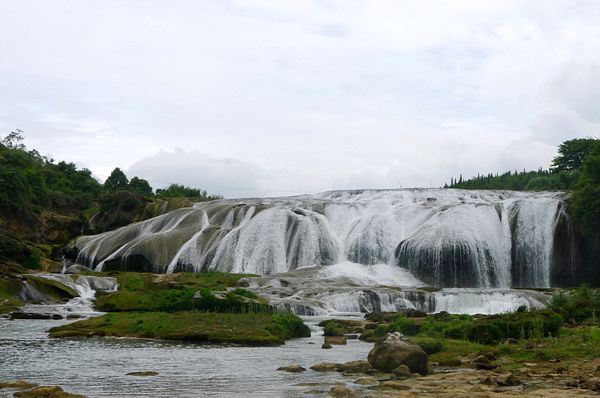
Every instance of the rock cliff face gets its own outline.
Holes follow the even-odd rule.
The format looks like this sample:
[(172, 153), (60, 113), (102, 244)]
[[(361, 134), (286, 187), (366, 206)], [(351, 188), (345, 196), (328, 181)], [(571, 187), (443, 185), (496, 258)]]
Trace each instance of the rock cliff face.
[[(481, 288), (548, 287), (576, 272), (575, 262), (570, 261), (574, 255), (573, 234), (564, 207), (567, 194), (554, 192), (534, 193), (503, 191), (474, 191), (427, 189), (377, 191), (338, 191), (309, 196), (236, 200), (221, 200), (199, 203), (103, 234), (81, 237), (72, 245), (70, 253), (73, 261), (97, 270), (134, 270), (155, 272), (206, 271), (264, 274), (286, 272), (305, 267), (350, 263), (367, 265), (388, 264), (406, 270), (416, 279), (436, 287), (476, 287)], [(175, 207), (167, 203), (158, 205), (144, 214), (150, 215)]]

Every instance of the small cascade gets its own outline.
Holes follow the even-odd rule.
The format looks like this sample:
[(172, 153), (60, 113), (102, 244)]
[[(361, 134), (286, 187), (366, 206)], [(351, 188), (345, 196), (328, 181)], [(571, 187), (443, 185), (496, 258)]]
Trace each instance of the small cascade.
[(465, 288), (432, 289), (406, 271), (394, 266), (380, 264), (371, 266), (350, 263), (326, 267), (307, 268), (282, 274), (242, 279), (244, 286), (258, 294), (269, 298), (270, 303), (283, 310), (288, 310), (301, 315), (317, 316), (334, 315), (353, 315), (378, 311), (393, 312), (412, 309), (430, 313), (445, 311), (451, 313), (480, 314), (493, 314), (514, 311), (523, 306), (529, 309), (543, 308), (550, 299), (550, 295), (544, 292), (529, 290)]
[(98, 314), (93, 308), (93, 302), (98, 291), (110, 292), (117, 290), (118, 286), (115, 278), (109, 277), (86, 276), (82, 275), (54, 274), (36, 274), (33, 276), (52, 280), (58, 282), (76, 291), (78, 295), (67, 302), (58, 304), (48, 302), (48, 298), (42, 293), (32, 286), (26, 281), (24, 281), (21, 295), (24, 300), (38, 302), (43, 304), (28, 304), (21, 308), (21, 312), (32, 314), (45, 314), (54, 315), (59, 318), (78, 317), (85, 317)]
[[(459, 287), (474, 288), (549, 287), (552, 281), (551, 274), (561, 274), (553, 255), (557, 246), (568, 247), (555, 241), (557, 225), (565, 225), (563, 208), (567, 193), (554, 192), (472, 191), (448, 189), (402, 189), (392, 190), (336, 191), (319, 194), (279, 198), (218, 200), (198, 203), (192, 208), (179, 209), (152, 219), (98, 235), (81, 237), (74, 243), (75, 263), (101, 271), (119, 270), (152, 272), (213, 271), (267, 275), (315, 266), (388, 265), (402, 269), (429, 285), (441, 288)], [(568, 257), (570, 253), (560, 250), (561, 256)], [(561, 232), (560, 239), (570, 239)]]

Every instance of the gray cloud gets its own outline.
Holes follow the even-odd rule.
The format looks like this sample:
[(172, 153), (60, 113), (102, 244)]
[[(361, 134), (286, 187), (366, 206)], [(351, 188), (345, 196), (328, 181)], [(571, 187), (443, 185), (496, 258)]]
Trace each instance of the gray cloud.
[[(357, 187), (440, 186), (452, 176), (549, 165), (555, 146), (564, 139), (598, 134), (600, 130), (599, 98), (600, 32), (600, 3), (586, 0), (528, 1), (402, 1), (309, 1), (287, 2), (264, 0), (144, 2), (110, 0), (94, 2), (24, 0), (0, 5), (0, 136), (16, 128), (24, 129), (28, 144), (53, 157), (77, 162), (104, 179), (115, 166), (138, 172), (158, 186), (175, 180), (212, 189), (209, 185), (239, 187), (220, 191), (229, 196), (298, 193)], [(161, 163), (172, 175), (152, 165), (148, 158)]]
[(195, 151), (189, 152), (182, 149), (177, 149), (173, 152), (161, 151), (152, 156), (146, 157), (134, 163), (127, 171), (128, 176), (138, 176), (147, 179), (154, 188), (163, 188), (174, 182), (204, 189), (213, 194), (221, 194), (227, 197), (247, 197), (262, 196), (268, 193), (263, 189), (260, 179), (264, 177), (262, 171), (256, 167), (237, 160), (224, 158), (220, 159)]

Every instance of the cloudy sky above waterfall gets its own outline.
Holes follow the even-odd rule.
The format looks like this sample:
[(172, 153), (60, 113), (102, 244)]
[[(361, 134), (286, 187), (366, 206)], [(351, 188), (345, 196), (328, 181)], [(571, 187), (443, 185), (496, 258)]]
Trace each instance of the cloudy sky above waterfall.
[(558, 143), (571, 137), (600, 136), (600, 2), (555, 0), (443, 1), (266, 0), (190, 1), (163, 0), (41, 1), (0, 1), (0, 132), (2, 136), (17, 128), (24, 130), (27, 145), (58, 159), (65, 159), (89, 168), (102, 181), (116, 165), (161, 187), (173, 181), (197, 186), (232, 197), (312, 193), (331, 189), (440, 186), (452, 176), (548, 166)]

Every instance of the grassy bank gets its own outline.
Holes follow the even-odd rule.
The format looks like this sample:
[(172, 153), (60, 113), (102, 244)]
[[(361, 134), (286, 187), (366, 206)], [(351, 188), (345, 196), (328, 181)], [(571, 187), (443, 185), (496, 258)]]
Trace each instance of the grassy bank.
[(305, 337), (311, 334), (300, 318), (293, 315), (277, 315), (254, 313), (216, 313), (182, 312), (169, 313), (163, 312), (122, 312), (109, 314), (99, 317), (73, 323), (50, 329), (50, 337), (109, 336), (146, 338), (195, 342), (234, 344), (258, 346), (283, 344), (286, 339), (297, 337)]
[(267, 301), (258, 297), (251, 291), (235, 287), (238, 281), (246, 275), (221, 273), (190, 273), (166, 274), (132, 273), (108, 273), (116, 278), (119, 285), (119, 291), (97, 295), (96, 308), (110, 313), (100, 317), (77, 322), (51, 329), (50, 337), (109, 336), (147, 338), (205, 343), (234, 344), (259, 346), (283, 344), (286, 339), (310, 336), (310, 331), (301, 319), (291, 314), (277, 314)]
[(240, 278), (249, 275), (221, 273), (188, 273), (166, 274), (131, 273), (117, 273), (116, 277), (119, 284), (119, 291), (111, 293), (98, 295), (96, 302), (96, 309), (107, 312), (130, 312), (134, 311), (155, 312), (169, 312), (190, 311), (240, 313), (244, 312), (263, 313), (273, 313), (273, 308), (269, 306), (267, 301), (258, 297), (251, 291), (235, 287)]

